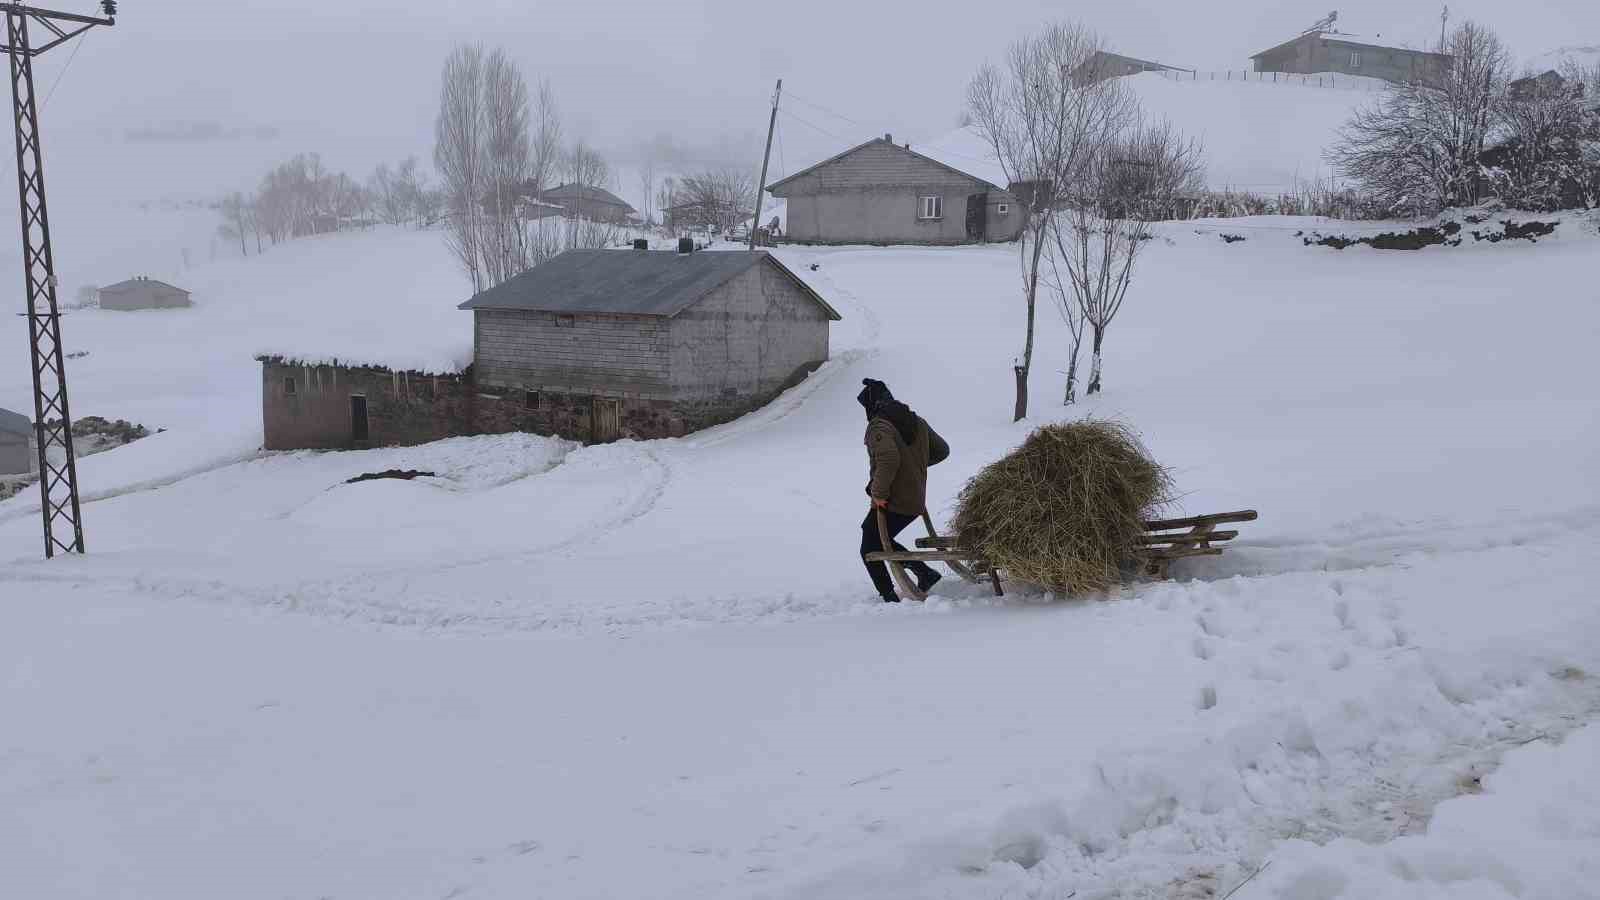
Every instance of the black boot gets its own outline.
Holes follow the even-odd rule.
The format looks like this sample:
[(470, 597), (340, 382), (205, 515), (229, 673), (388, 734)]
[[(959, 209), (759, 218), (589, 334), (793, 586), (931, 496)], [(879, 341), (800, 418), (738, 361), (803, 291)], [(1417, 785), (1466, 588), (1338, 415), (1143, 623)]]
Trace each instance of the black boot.
[(942, 580), (942, 575), (938, 572), (930, 567), (924, 566), (921, 571), (916, 573), (916, 583), (919, 591), (926, 593), (930, 591), (936, 584)]

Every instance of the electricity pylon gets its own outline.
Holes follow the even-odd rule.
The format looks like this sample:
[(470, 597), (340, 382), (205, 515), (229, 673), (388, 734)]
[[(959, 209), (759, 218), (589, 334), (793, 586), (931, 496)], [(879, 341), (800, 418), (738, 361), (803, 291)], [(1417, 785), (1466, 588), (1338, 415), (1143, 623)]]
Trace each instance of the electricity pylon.
[[(10, 3), (0, 3), (7, 20), (5, 52), (10, 56), (23, 253), (22, 259), (29, 331), (45, 552), (47, 559), (59, 551), (83, 553), (84, 545), (57, 294), (47, 210), (32, 59), (99, 25), (114, 26), (115, 0), (102, 0), (103, 18), (41, 9)], [(50, 33), (46, 42), (36, 47), (30, 43), (29, 25), (34, 22)], [(65, 460), (59, 467), (50, 457), (51, 448), (60, 448)]]

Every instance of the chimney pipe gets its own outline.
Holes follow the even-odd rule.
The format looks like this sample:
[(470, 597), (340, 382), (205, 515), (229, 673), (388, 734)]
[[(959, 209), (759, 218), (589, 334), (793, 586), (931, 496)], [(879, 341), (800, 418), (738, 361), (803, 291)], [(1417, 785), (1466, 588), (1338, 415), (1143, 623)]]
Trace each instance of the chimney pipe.
[(888, 143), (893, 144), (893, 138), (891, 133), (886, 133), (884, 136), (884, 140)]
[(694, 251), (695, 247), (693, 238), (687, 237), (681, 237), (678, 244), (678, 254), (689, 254)]

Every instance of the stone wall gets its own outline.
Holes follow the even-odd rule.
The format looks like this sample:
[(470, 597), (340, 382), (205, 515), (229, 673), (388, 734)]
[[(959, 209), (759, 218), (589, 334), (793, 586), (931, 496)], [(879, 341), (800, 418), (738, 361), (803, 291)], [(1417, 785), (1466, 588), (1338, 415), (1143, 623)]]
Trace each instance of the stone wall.
[(658, 317), (596, 314), (566, 315), (524, 310), (475, 309), (475, 369), (479, 385), (487, 389), (499, 387), (582, 395), (596, 392), (645, 399), (668, 399), (670, 395), (667, 349), (668, 321)]
[[(348, 449), (392, 445), (414, 445), (470, 432), (474, 394), (468, 375), (426, 375), (369, 367), (303, 365), (279, 359), (263, 359), (263, 446), (269, 450), (310, 449)], [(366, 399), (369, 437), (364, 441), (355, 440), (351, 400), (357, 395)]]

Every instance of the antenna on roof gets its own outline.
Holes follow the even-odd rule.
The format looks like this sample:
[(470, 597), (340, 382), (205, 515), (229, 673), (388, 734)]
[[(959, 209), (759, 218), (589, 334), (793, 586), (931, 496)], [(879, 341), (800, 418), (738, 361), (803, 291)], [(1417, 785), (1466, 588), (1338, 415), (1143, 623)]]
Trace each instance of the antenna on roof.
[(1336, 10), (1330, 12), (1327, 16), (1319, 20), (1309, 28), (1302, 33), (1307, 34), (1333, 30), (1332, 26), (1337, 22), (1338, 14)]

